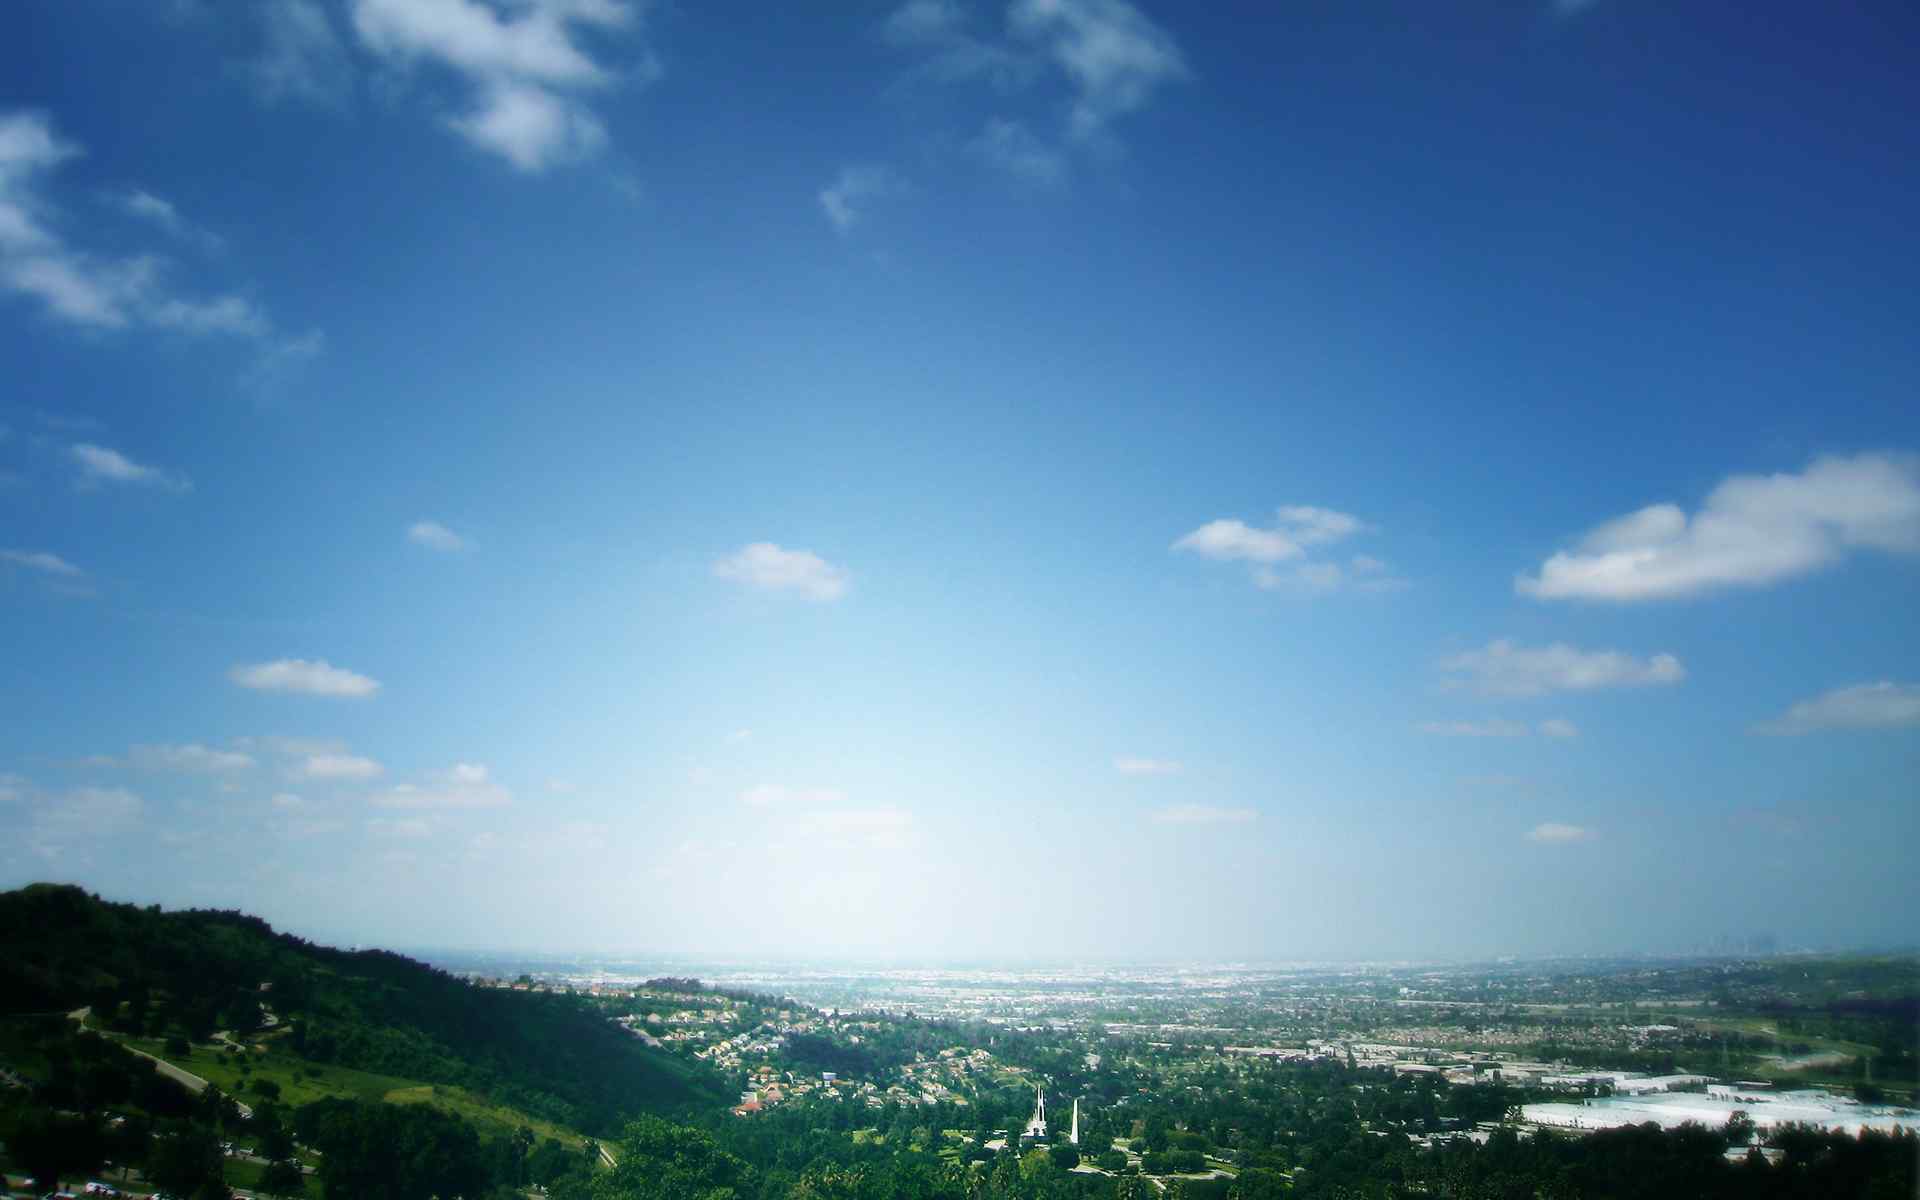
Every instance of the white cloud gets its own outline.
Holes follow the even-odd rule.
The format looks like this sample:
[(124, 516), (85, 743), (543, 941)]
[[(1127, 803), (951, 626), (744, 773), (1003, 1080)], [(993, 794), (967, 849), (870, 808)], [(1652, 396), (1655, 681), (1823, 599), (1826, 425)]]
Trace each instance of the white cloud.
[(1244, 561), (1251, 564), (1254, 584), (1265, 591), (1295, 589), (1323, 594), (1351, 585), (1370, 591), (1385, 591), (1404, 586), (1404, 581), (1383, 573), (1386, 564), (1363, 555), (1354, 559), (1354, 575), (1337, 563), (1321, 560), (1299, 562), (1283, 570), (1277, 564), (1303, 559), (1313, 548), (1328, 545), (1369, 529), (1358, 517), (1340, 511), (1313, 506), (1294, 505), (1278, 508), (1272, 528), (1257, 527), (1237, 518), (1219, 518), (1205, 524), (1175, 540), (1172, 550), (1192, 552), (1217, 561)]
[(861, 220), (865, 210), (873, 201), (900, 194), (907, 186), (897, 173), (884, 165), (852, 165), (842, 167), (833, 182), (818, 192), (817, 201), (836, 232), (844, 236)]
[(381, 686), (376, 680), (330, 664), (323, 660), (282, 659), (263, 663), (238, 665), (228, 673), (231, 681), (243, 687), (258, 690), (289, 692), (331, 697), (363, 698), (373, 695)]
[(1595, 836), (1593, 831), (1587, 828), (1563, 823), (1549, 822), (1538, 824), (1524, 835), (1527, 839), (1538, 843), (1551, 844), (1563, 844), (1588, 840)]
[(255, 760), (245, 753), (213, 749), (196, 743), (175, 745), (134, 745), (129, 752), (129, 762), (133, 767), (151, 770), (168, 770), (201, 773), (228, 773), (249, 769), (255, 765)]
[(362, 781), (378, 777), (384, 770), (379, 763), (369, 758), (341, 753), (319, 753), (309, 755), (293, 769), (293, 773), (300, 778), (321, 781)]
[(741, 802), (753, 807), (791, 810), (823, 805), (830, 806), (842, 804), (845, 800), (845, 794), (837, 789), (823, 788), (794, 788), (776, 784), (762, 783), (744, 790), (740, 795)]
[(1033, 184), (1051, 187), (1063, 182), (1068, 172), (1068, 157), (1035, 134), (1020, 120), (996, 117), (988, 120), (979, 135), (968, 144), (967, 150), (987, 165)]
[(849, 585), (849, 575), (844, 569), (831, 565), (814, 553), (803, 550), (787, 550), (773, 543), (757, 541), (717, 561), (712, 568), (715, 576), (764, 590), (794, 590), (816, 600), (835, 600), (844, 595)]
[(1584, 651), (1560, 642), (1536, 649), (1519, 646), (1505, 639), (1492, 642), (1486, 647), (1441, 659), (1440, 668), (1452, 676), (1446, 684), (1491, 696), (1528, 697), (1556, 691), (1579, 691), (1609, 688), (1675, 684), (1686, 677), (1679, 659), (1664, 653), (1643, 659), (1618, 651)]
[(1573, 738), (1578, 736), (1578, 728), (1573, 722), (1564, 718), (1553, 718), (1541, 721), (1538, 727), (1540, 733), (1544, 736), (1555, 738)]
[(1156, 810), (1152, 814), (1152, 821), (1159, 824), (1204, 825), (1248, 823), (1256, 819), (1256, 813), (1251, 808), (1237, 807), (1232, 808), (1190, 803), (1167, 806)]
[(305, 800), (297, 794), (282, 792), (272, 796), (270, 802), (275, 809), (286, 811), (296, 811), (305, 807)]
[[(79, 325), (110, 329), (143, 326), (196, 335), (225, 334), (261, 340), (271, 337), (271, 323), (254, 304), (235, 295), (198, 299), (177, 295), (164, 284), (162, 259), (153, 255), (105, 256), (72, 246), (54, 230), (60, 214), (45, 192), (44, 179), (81, 150), (57, 136), (46, 117), (36, 112), (0, 112), (0, 288), (39, 300), (56, 318)], [(149, 216), (172, 209), (154, 196), (141, 206)]]
[(83, 575), (81, 569), (52, 553), (15, 550), (0, 550), (0, 562), (6, 562), (49, 574), (71, 578)]
[(1172, 549), (1191, 551), (1215, 560), (1243, 560), (1268, 564), (1300, 557), (1308, 547), (1337, 541), (1366, 529), (1365, 524), (1350, 514), (1312, 506), (1282, 506), (1273, 528), (1257, 528), (1235, 517), (1212, 520), (1175, 541)]
[(1773, 735), (1794, 736), (1833, 729), (1880, 729), (1920, 727), (1920, 684), (1904, 684), (1883, 681), (1839, 688), (1794, 704), (1780, 717), (1754, 725), (1754, 732)]
[[(428, 61), (455, 74), (465, 86), (466, 107), (447, 124), (479, 148), (500, 155), (521, 171), (537, 172), (554, 165), (582, 160), (598, 152), (608, 141), (603, 123), (582, 97), (616, 83), (616, 75), (596, 61), (578, 39), (584, 29), (610, 34), (637, 25), (636, 9), (624, 0), (524, 0), (505, 10), (475, 0), (353, 0), (352, 21), (361, 42), (370, 51), (398, 67)], [(643, 55), (634, 72), (644, 78), (658, 72), (652, 58)]]
[(1015, 0), (1009, 11), (1009, 25), (1016, 35), (1042, 46), (1046, 55), (1068, 76), (1075, 93), (1068, 120), (1069, 135), (1082, 140), (1097, 138), (1112, 119), (1144, 107), (1161, 84), (1185, 78), (1189, 72), (1181, 52), (1171, 36), (1125, 0)]
[(1224, 518), (1211, 521), (1176, 540), (1171, 547), (1176, 550), (1187, 550), (1218, 560), (1246, 560), (1269, 563), (1299, 556), (1304, 551), (1299, 543), (1280, 529), (1257, 529), (1236, 518)]
[(424, 784), (400, 784), (373, 797), (373, 802), (383, 807), (429, 809), (500, 808), (512, 802), (511, 792), (492, 778), (487, 767), (481, 764), (459, 763), (444, 771), (431, 773)]
[(290, 98), (327, 106), (341, 104), (352, 88), (352, 70), (345, 48), (324, 7), (315, 0), (267, 0), (258, 12), (264, 43), (260, 53), (248, 65), (248, 72), (263, 95), (270, 101)]
[(9, 773), (0, 773), (0, 803), (15, 803), (25, 798), (28, 782), (24, 777)]
[(177, 491), (188, 490), (191, 485), (185, 478), (152, 466), (137, 463), (118, 451), (88, 443), (74, 444), (68, 454), (80, 468), (82, 483), (96, 485), (105, 483), (150, 486)]
[(452, 553), (467, 549), (469, 544), (467, 540), (444, 525), (431, 519), (414, 522), (407, 530), (408, 541), (438, 551)]
[(1116, 770), (1128, 775), (1166, 775), (1178, 773), (1182, 770), (1182, 764), (1176, 761), (1141, 757), (1124, 756), (1115, 759), (1113, 764)]
[(1529, 727), (1521, 723), (1495, 718), (1482, 721), (1428, 721), (1419, 723), (1416, 727), (1419, 732), (1440, 736), (1461, 737), (1513, 737), (1526, 736)]
[(1516, 577), (1517, 591), (1536, 598), (1635, 601), (1685, 596), (1727, 587), (1759, 587), (1829, 567), (1857, 548), (1905, 554), (1920, 553), (1920, 455), (1867, 453), (1851, 457), (1821, 457), (1800, 473), (1730, 477), (1718, 485), (1692, 517), (1672, 503), (1651, 505), (1597, 527), (1575, 546), (1549, 557), (1536, 575)]

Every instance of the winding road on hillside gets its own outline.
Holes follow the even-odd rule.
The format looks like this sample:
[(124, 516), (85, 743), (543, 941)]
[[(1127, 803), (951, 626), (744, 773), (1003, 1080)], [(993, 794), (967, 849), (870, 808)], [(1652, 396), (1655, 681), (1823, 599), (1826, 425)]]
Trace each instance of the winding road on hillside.
[[(202, 1092), (210, 1085), (208, 1080), (185, 1070), (165, 1060), (129, 1045), (116, 1037), (117, 1042), (129, 1052), (154, 1063), (159, 1073), (180, 1083), (196, 1095)], [(83, 1028), (90, 1013), (90, 1006), (84, 1006), (67, 1014), (68, 1018)], [(236, 1100), (236, 1105), (243, 1118), (250, 1119), (252, 1115), (251, 1107)]]

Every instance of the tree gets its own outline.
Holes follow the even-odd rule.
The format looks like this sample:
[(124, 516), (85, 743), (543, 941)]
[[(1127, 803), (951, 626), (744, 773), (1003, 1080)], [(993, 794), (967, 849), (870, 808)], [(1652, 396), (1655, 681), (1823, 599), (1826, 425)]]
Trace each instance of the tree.
[(296, 1162), (284, 1158), (270, 1162), (261, 1176), (257, 1190), (271, 1196), (305, 1196), (305, 1180), (302, 1170)]
[(650, 1115), (629, 1123), (621, 1140), (617, 1167), (593, 1181), (594, 1200), (732, 1200), (750, 1181), (751, 1169), (740, 1159), (721, 1150), (712, 1136), (704, 1131), (678, 1126)]
[(1060, 1170), (1071, 1170), (1080, 1164), (1080, 1152), (1074, 1145), (1066, 1142), (1057, 1142), (1049, 1148), (1048, 1157), (1053, 1167)]
[(33, 1109), (24, 1116), (8, 1143), (14, 1158), (29, 1172), (42, 1192), (56, 1191), (61, 1178), (93, 1172), (102, 1161), (104, 1145), (98, 1128), (91, 1120), (43, 1109)]
[(195, 1125), (180, 1125), (155, 1140), (150, 1150), (147, 1175), (158, 1191), (185, 1200), (216, 1196), (222, 1200), (228, 1195), (224, 1183), (222, 1151), (214, 1131), (210, 1127)]

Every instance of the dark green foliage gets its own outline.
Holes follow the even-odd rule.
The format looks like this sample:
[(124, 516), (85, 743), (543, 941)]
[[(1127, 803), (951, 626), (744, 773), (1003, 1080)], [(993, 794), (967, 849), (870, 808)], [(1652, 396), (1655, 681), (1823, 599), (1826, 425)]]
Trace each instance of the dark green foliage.
[(1207, 1169), (1202, 1153), (1195, 1150), (1170, 1150), (1160, 1152), (1148, 1151), (1142, 1158), (1142, 1169), (1146, 1174), (1157, 1175), (1200, 1172)]
[(45, 1109), (34, 1109), (24, 1114), (7, 1139), (9, 1150), (36, 1182), (42, 1192), (54, 1192), (56, 1181), (74, 1178), (92, 1172), (104, 1158), (105, 1141), (97, 1120)]
[(205, 1041), (218, 1027), (244, 1031), (264, 1021), (263, 1002), (290, 1028), (283, 1044), (313, 1060), (472, 1089), (505, 1104), (591, 1132), (609, 1132), (636, 1111), (692, 1110), (722, 1098), (712, 1083), (686, 1064), (647, 1048), (610, 1024), (582, 997), (478, 988), (402, 956), (378, 951), (350, 953), (315, 946), (236, 912), (171, 912), (103, 902), (74, 887), (35, 885), (0, 896), (0, 940), (10, 951), (0, 958), (0, 1012), (60, 1012), (87, 1003), (111, 1023), (157, 1024), (173, 1036)]
[(224, 1200), (227, 1195), (223, 1175), (224, 1160), (218, 1137), (212, 1129), (200, 1124), (177, 1124), (155, 1138), (149, 1153), (147, 1175), (158, 1190), (183, 1200), (200, 1200), (213, 1197)]
[(730, 1200), (737, 1196), (752, 1195), (752, 1171), (742, 1160), (721, 1150), (710, 1134), (673, 1125), (657, 1118), (643, 1117), (629, 1124), (618, 1145), (619, 1167), (594, 1182), (593, 1193), (597, 1200)]
[(305, 1195), (304, 1176), (296, 1162), (285, 1160), (277, 1160), (269, 1163), (260, 1180), (257, 1190), (270, 1196), (283, 1197), (295, 1197)]
[(1049, 1147), (1048, 1155), (1051, 1163), (1056, 1169), (1069, 1170), (1079, 1165), (1081, 1157), (1077, 1147), (1065, 1142), (1060, 1142)]
[(414, 1200), (418, 1197), (479, 1197), (491, 1184), (478, 1135), (471, 1124), (427, 1106), (374, 1104), (328, 1100), (302, 1107), (296, 1121), (302, 1140), (322, 1153), (319, 1177), (326, 1200)]

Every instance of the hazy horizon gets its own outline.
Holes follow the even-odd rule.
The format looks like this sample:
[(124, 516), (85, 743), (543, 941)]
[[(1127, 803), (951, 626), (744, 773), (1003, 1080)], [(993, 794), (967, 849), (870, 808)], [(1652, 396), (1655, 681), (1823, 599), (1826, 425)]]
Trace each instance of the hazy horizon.
[(1769, 935), (1779, 947), (1910, 945), (1920, 888), (1920, 317), (1911, 136), (1920, 12), (1665, 6), (1630, 1), (1203, 7), (1101, 0), (668, 7), (621, 0), (280, 0), (262, 5), (70, 3), (19, 7), (0, 67), (0, 698), (0, 888), (54, 878), (143, 903), (243, 909), (316, 941), (893, 960), (1449, 960), (1665, 951)]

